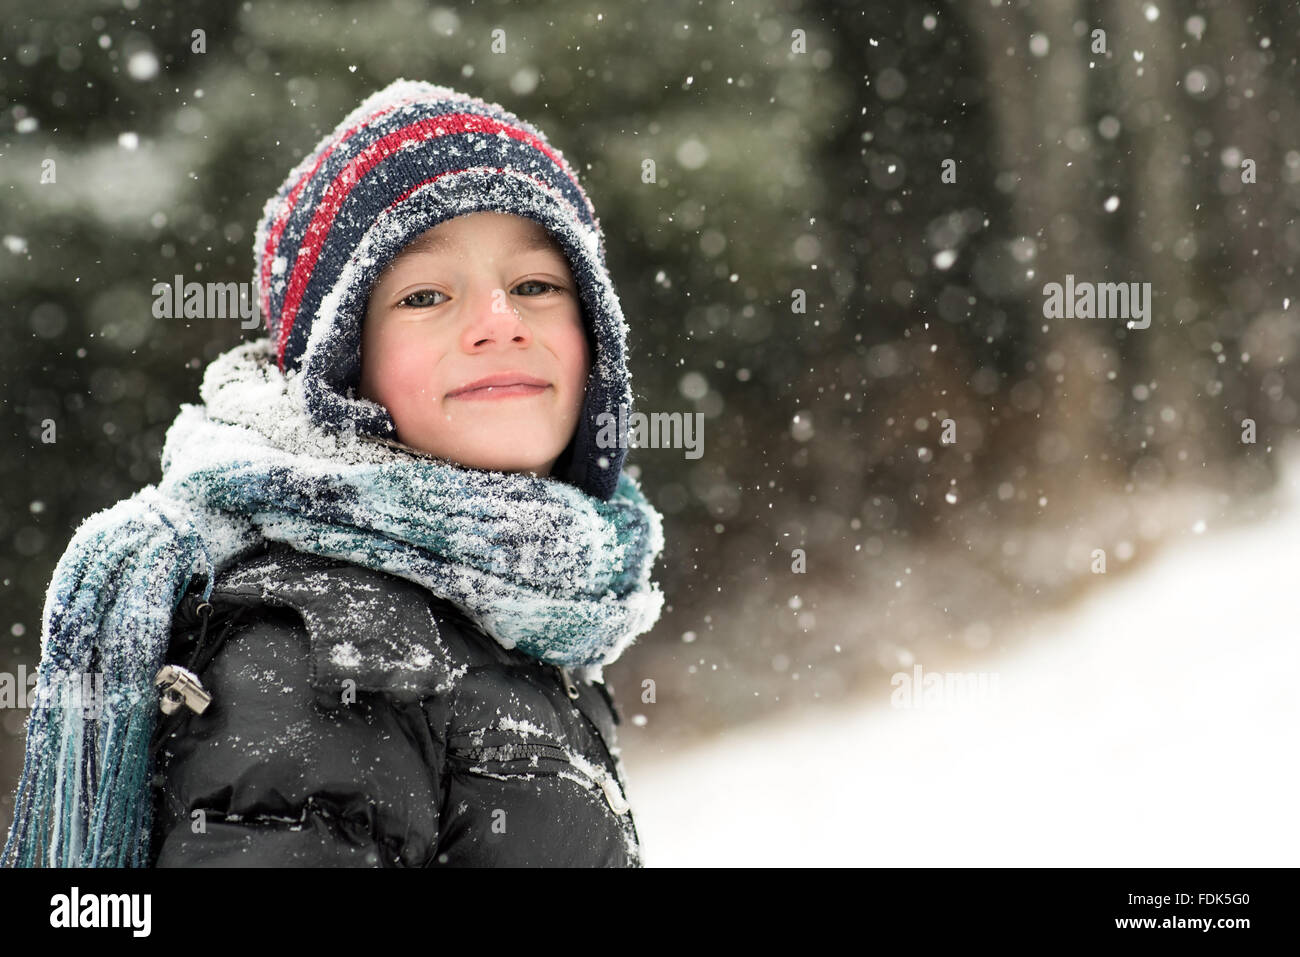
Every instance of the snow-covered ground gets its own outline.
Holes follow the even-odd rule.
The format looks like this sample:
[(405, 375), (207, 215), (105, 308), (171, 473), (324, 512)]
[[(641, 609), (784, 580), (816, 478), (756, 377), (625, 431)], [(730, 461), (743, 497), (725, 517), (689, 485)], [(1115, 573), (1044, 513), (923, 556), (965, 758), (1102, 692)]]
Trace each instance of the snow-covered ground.
[(998, 673), (996, 696), (939, 708), (894, 709), (887, 702), (825, 709), (744, 727), (688, 752), (658, 755), (624, 749), (635, 813), (648, 866), (743, 865), (992, 866), (1297, 866), (1300, 862), (1297, 752), (1300, 664), (1300, 470), (1292, 468), (1280, 489), (1277, 518), (1248, 528), (1214, 530), (1170, 546), (1161, 559), (1114, 580), (1068, 613), (1043, 618), (1019, 648), (985, 658), (979, 670)]

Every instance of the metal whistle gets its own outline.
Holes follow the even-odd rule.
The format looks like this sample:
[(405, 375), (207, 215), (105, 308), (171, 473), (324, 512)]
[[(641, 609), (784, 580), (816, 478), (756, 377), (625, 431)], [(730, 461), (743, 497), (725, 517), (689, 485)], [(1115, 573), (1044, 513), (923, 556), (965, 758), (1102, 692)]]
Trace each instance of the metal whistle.
[(164, 715), (171, 715), (178, 711), (183, 704), (196, 713), (201, 715), (211, 702), (211, 696), (202, 686), (198, 678), (194, 673), (179, 665), (169, 664), (159, 670), (155, 678), (155, 685), (160, 694), (160, 707)]

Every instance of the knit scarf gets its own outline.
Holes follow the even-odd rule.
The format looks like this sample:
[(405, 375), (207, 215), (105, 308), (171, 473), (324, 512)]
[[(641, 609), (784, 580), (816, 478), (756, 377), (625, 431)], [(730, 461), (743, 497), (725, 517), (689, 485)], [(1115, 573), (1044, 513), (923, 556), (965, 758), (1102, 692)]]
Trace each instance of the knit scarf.
[[(555, 479), (467, 468), (389, 441), (320, 429), (305, 415), (301, 376), (279, 372), (269, 337), (245, 342), (215, 359), (205, 372), (200, 405), (182, 405), (164, 440), (161, 480), (83, 521), (57, 564), (45, 601), (40, 665), (28, 722), (23, 771), (15, 797), (14, 821), (0, 863), (6, 866), (147, 867), (152, 819), (150, 744), (160, 707), (154, 679), (168, 652), (173, 614), (195, 575), (205, 576), (204, 599), (210, 597), (217, 574), (267, 540), (404, 577), (451, 601), (490, 637), (540, 660), (597, 672), (657, 622), (664, 598), (649, 573), (663, 546), (662, 518), (625, 472), (608, 503)], [(92, 710), (78, 696), (92, 674), (103, 683)]]

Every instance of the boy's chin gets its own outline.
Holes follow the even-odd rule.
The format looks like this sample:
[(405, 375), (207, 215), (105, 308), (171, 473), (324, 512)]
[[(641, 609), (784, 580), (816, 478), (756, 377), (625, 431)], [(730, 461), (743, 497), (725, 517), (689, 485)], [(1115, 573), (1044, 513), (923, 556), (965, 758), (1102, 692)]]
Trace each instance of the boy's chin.
[[(487, 449), (470, 447), (448, 448), (425, 447), (421, 449), (438, 457), (467, 467), (490, 471), (518, 473), (532, 473), (543, 477), (549, 475), (552, 466), (560, 452), (548, 453), (543, 450), (531, 450), (527, 441), (511, 441), (509, 437), (504, 437), (498, 447)], [(502, 451), (511, 450), (508, 454)]]

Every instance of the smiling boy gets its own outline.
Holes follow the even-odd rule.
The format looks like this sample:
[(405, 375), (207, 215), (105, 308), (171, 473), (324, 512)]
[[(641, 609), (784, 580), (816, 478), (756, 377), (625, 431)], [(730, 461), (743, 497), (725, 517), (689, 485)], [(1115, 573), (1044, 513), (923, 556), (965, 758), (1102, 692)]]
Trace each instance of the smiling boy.
[[(601, 419), (631, 405), (624, 316), (605, 266), (602, 231), (573, 169), (538, 130), (497, 105), (431, 84), (400, 80), (368, 98), (304, 157), (265, 206), (255, 237), (255, 276), (268, 334), (222, 353), (204, 371), (200, 405), (185, 404), (166, 433), (160, 482), (84, 521), (59, 562), (47, 598), (42, 657), (12, 829), (0, 861), (15, 866), (640, 866), (642, 859), (617, 742), (618, 711), (602, 670), (657, 621), (665, 599), (650, 574), (663, 545), (662, 518), (623, 468), (627, 435), (600, 442)], [(109, 719), (93, 723), (53, 704), (68, 676), (95, 670), (108, 676)]]

